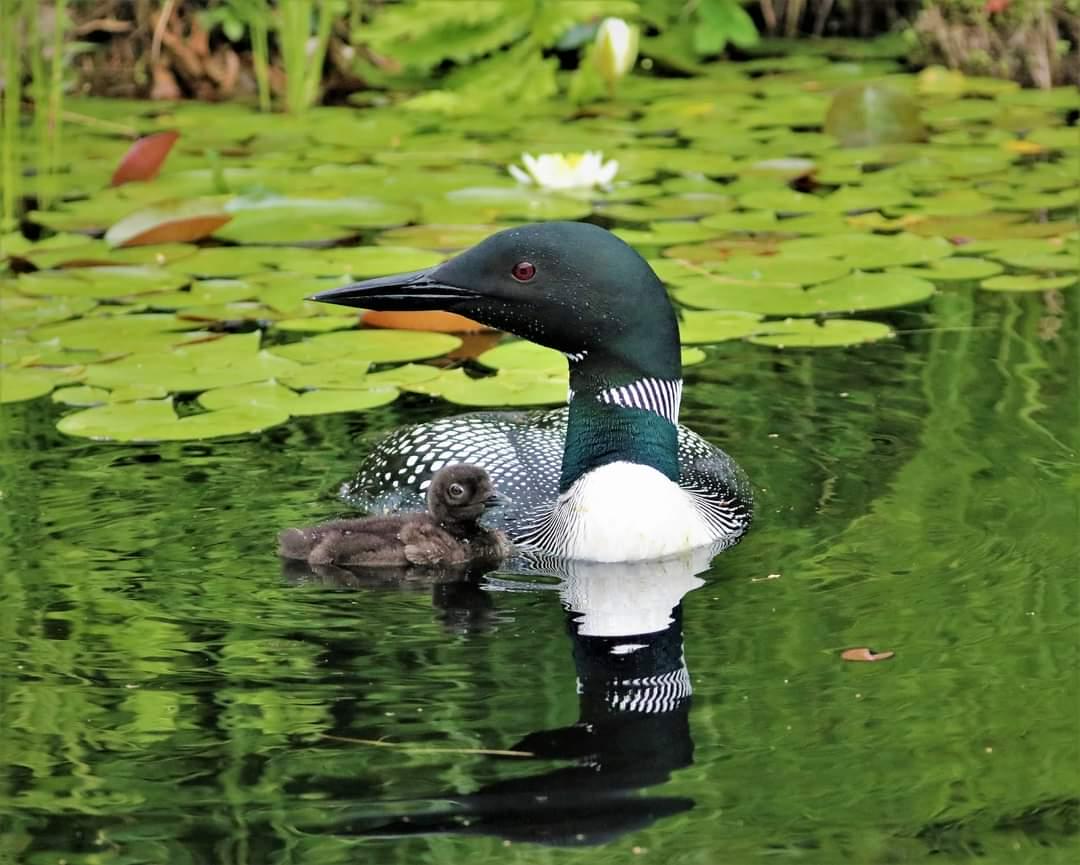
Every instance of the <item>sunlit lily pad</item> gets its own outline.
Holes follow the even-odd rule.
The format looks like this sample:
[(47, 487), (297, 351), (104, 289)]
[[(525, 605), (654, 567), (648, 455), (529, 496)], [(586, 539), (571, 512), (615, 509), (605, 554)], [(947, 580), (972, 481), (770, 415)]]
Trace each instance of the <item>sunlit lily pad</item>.
[(102, 267), (44, 271), (21, 275), (18, 282), (19, 291), (28, 294), (108, 299), (176, 289), (185, 284), (188, 280), (185, 276), (159, 268), (141, 267), (106, 266)]
[(840, 319), (821, 322), (810, 319), (788, 319), (781, 321), (768, 322), (758, 335), (751, 336), (749, 341), (756, 344), (780, 348), (829, 347), (849, 346), (888, 338), (894, 332), (886, 325), (876, 322)]
[(388, 203), (372, 198), (354, 197), (350, 198), (296, 198), (234, 199), (226, 205), (226, 211), (233, 215), (233, 220), (215, 233), (217, 237), (239, 243), (274, 244), (321, 243), (349, 237), (358, 229), (390, 226), (408, 222), (412, 216), (412, 209), (403, 205)]
[(904, 274), (873, 274), (856, 272), (843, 278), (806, 289), (792, 283), (760, 283), (750, 280), (739, 280), (722, 276), (703, 276), (674, 290), (674, 295), (681, 303), (706, 309), (733, 310), (769, 315), (804, 315), (831, 312), (845, 312), (901, 306), (924, 300), (934, 293), (933, 283)]
[(462, 368), (442, 373), (437, 379), (413, 385), (410, 389), (441, 397), (456, 404), (470, 406), (515, 406), (565, 403), (568, 392), (568, 379), (566, 371), (555, 373), (543, 370), (503, 370), (492, 376), (472, 378)]
[(87, 312), (95, 306), (96, 301), (91, 298), (69, 297), (27, 297), (20, 295), (0, 295), (0, 318), (6, 331), (40, 326), (69, 319)]
[(359, 360), (370, 362), (395, 362), (420, 359), (442, 355), (460, 346), (461, 341), (454, 336), (416, 331), (400, 331), (365, 329), (320, 335), (301, 342), (273, 348), (272, 352), (281, 357), (305, 363), (342, 359)]
[(109, 401), (110, 393), (107, 389), (83, 385), (79, 386), (65, 387), (52, 392), (51, 399), (55, 402), (73, 406), (90, 406), (102, 404)]
[(997, 291), (1037, 292), (1066, 288), (1075, 284), (1080, 277), (1076, 274), (1054, 277), (1046, 277), (1032, 273), (1027, 274), (1001, 275), (984, 280), (980, 284), (983, 289)]
[(291, 389), (273, 381), (262, 381), (243, 385), (213, 388), (204, 392), (198, 397), (198, 401), (204, 408), (213, 410), (248, 405), (266, 406), (291, 411), (291, 406), (297, 402), (299, 395)]
[(46, 372), (25, 369), (13, 370), (0, 370), (0, 403), (18, 402), (35, 398), (49, 393), (59, 382), (57, 376)]
[(173, 314), (146, 314), (88, 317), (51, 324), (37, 329), (31, 334), (35, 340), (58, 340), (64, 347), (98, 349), (111, 353), (123, 353), (129, 351), (155, 351), (193, 339), (203, 338), (200, 334), (184, 333), (195, 328), (197, 324), (178, 320)]
[(747, 337), (761, 330), (762, 316), (754, 313), (733, 311), (685, 311), (682, 315), (682, 321), (680, 329), (681, 342), (685, 344), (708, 344)]
[(317, 251), (305, 251), (301, 256), (294, 256), (284, 263), (280, 258), (274, 262), (276, 266), (296, 272), (329, 276), (348, 275), (356, 278), (389, 274), (415, 270), (432, 266), (443, 260), (445, 256), (432, 251), (405, 247), (377, 246), (368, 246)]
[(284, 319), (274, 322), (274, 328), (281, 331), (320, 333), (355, 328), (359, 320), (359, 315), (341, 316), (328, 316), (314, 316), (303, 318)]
[(785, 254), (796, 256), (819, 257), (837, 257), (855, 269), (874, 269), (902, 265), (917, 264), (947, 257), (955, 252), (955, 247), (941, 237), (921, 237), (911, 234), (884, 236), (861, 234), (847, 234), (821, 237), (801, 238), (784, 243)]
[(424, 224), (389, 229), (380, 233), (376, 239), (376, 243), (394, 246), (403, 245), (438, 251), (455, 251), (464, 249), (477, 243), (494, 233), (504, 226), (486, 225)]
[(253, 405), (226, 408), (180, 418), (175, 414), (171, 399), (115, 403), (91, 408), (67, 415), (57, 422), (57, 429), (69, 435), (111, 441), (195, 440), (252, 433), (283, 423), (288, 419), (288, 413), (279, 408)]
[(994, 255), (1000, 260), (1014, 267), (1030, 270), (1045, 271), (1063, 273), (1074, 272), (1080, 269), (1080, 256), (1063, 253), (1033, 253), (1029, 254), (1014, 254)]
[(397, 398), (400, 392), (396, 388), (384, 386), (363, 390), (335, 389), (310, 391), (301, 394), (297, 402), (290, 407), (291, 414), (299, 416), (329, 414), (341, 412), (362, 411), (389, 404)]
[(811, 285), (837, 279), (851, 272), (851, 266), (845, 262), (834, 259), (820, 258), (797, 258), (784, 255), (772, 256), (734, 257), (713, 266), (713, 271), (741, 279), (769, 283), (792, 283), (802, 285)]

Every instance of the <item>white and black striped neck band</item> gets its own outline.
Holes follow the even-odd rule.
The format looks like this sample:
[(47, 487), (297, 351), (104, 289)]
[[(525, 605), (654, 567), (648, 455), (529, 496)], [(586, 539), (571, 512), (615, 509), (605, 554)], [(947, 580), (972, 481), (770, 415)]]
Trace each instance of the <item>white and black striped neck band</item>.
[(669, 380), (654, 378), (643, 378), (622, 386), (606, 388), (596, 395), (597, 400), (603, 403), (650, 411), (657, 414), (675, 424), (678, 419), (683, 384), (681, 380)]

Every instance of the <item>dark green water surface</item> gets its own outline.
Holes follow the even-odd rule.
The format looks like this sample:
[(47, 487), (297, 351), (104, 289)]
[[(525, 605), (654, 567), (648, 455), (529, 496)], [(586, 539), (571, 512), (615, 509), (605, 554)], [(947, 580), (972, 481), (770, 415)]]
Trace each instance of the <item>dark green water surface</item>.
[[(961, 286), (944, 289), (923, 312), (892, 313), (899, 340), (853, 349), (779, 352), (736, 342), (711, 348), (708, 363), (688, 369), (683, 421), (736, 455), (758, 489), (757, 522), (742, 544), (718, 557), (695, 589), (690, 565), (655, 574), (616, 565), (568, 589), (593, 619), (568, 612), (555, 587), (491, 592), (480, 577), (439, 585), (341, 585), (285, 575), (273, 549), (276, 530), (341, 512), (334, 495), (375, 436), (394, 425), (447, 415), (448, 405), (416, 395), (369, 413), (295, 420), (252, 440), (125, 446), (79, 442), (54, 430), (59, 409), (43, 400), (3, 406), (0, 620), (0, 808), (2, 861), (89, 863), (619, 862), (710, 863), (1074, 862), (1079, 857), (1078, 720), (1080, 519), (1080, 309), (1075, 296), (981, 294)], [(634, 676), (677, 678), (681, 644), (693, 697), (637, 703)], [(888, 662), (846, 663), (840, 652), (859, 646), (897, 653)], [(636, 621), (662, 629), (626, 640), (610, 633)]]

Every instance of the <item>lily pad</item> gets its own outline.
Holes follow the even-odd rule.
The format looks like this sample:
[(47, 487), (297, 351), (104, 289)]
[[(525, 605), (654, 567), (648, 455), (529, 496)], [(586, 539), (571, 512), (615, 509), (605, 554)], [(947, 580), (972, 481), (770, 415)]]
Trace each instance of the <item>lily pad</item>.
[(233, 215), (233, 220), (215, 233), (216, 237), (238, 243), (271, 244), (322, 243), (345, 238), (355, 234), (358, 229), (390, 226), (408, 222), (413, 215), (412, 208), (371, 198), (291, 198), (235, 199), (226, 205), (226, 211)]
[(194, 323), (180, 321), (174, 315), (153, 313), (144, 314), (86, 317), (39, 327), (32, 334), (33, 339), (41, 341), (56, 340), (65, 347), (75, 349), (83, 348), (96, 349), (111, 353), (122, 353), (130, 351), (155, 351), (194, 339), (204, 338), (205, 334), (185, 333), (197, 327)]
[(758, 335), (751, 336), (749, 341), (755, 344), (783, 348), (820, 347), (835, 347), (848, 346), (877, 341), (890, 337), (894, 333), (888, 326), (877, 322), (841, 319), (819, 322), (812, 319), (788, 319), (781, 321), (768, 322)]
[(680, 331), (682, 344), (710, 344), (750, 336), (761, 330), (762, 316), (754, 313), (733, 311), (684, 311)]
[(385, 386), (363, 390), (338, 389), (309, 391), (301, 394), (297, 402), (290, 407), (292, 415), (303, 416), (355, 411), (362, 411), (386, 405), (394, 401), (401, 393), (395, 388)]
[(707, 309), (734, 310), (769, 315), (804, 315), (831, 312), (846, 312), (902, 306), (924, 300), (934, 294), (933, 284), (926, 280), (903, 274), (873, 274), (856, 272), (843, 278), (806, 289), (791, 283), (760, 283), (718, 276), (706, 276), (676, 289), (673, 294), (679, 301), (688, 305)]
[(220, 200), (190, 199), (179, 201), (163, 203), (130, 214), (112, 226), (105, 234), (106, 243), (114, 247), (127, 247), (166, 243), (187, 243), (210, 235), (230, 221), (233, 217), (222, 210)]
[(558, 373), (541, 370), (503, 370), (493, 376), (475, 378), (468, 376), (462, 368), (440, 374), (438, 378), (411, 386), (412, 390), (438, 396), (460, 405), (482, 407), (538, 405), (566, 403), (568, 391), (568, 377), (565, 371)]
[(226, 408), (180, 418), (175, 414), (171, 399), (128, 402), (104, 405), (66, 415), (57, 422), (57, 429), (69, 435), (109, 441), (127, 442), (132, 441), (195, 440), (252, 433), (283, 423), (288, 419), (288, 413), (278, 408), (252, 405)]
[(19, 276), (18, 289), (25, 294), (108, 299), (133, 296), (153, 292), (176, 289), (189, 282), (185, 276), (159, 268), (143, 267), (108, 266), (58, 271), (40, 271)]
[(51, 398), (53, 402), (74, 406), (90, 406), (102, 404), (109, 401), (110, 392), (106, 389), (89, 386), (73, 386), (59, 389), (52, 392)]
[(23, 369), (17, 370), (5, 370), (0, 370), (0, 403), (8, 403), (29, 400), (49, 393), (59, 383), (56, 376), (48, 373)]
[(305, 363), (342, 359), (360, 360), (368, 362), (396, 362), (440, 356), (459, 347), (462, 341), (450, 335), (413, 331), (400, 331), (365, 329), (320, 335), (298, 343), (275, 347), (271, 351), (280, 357)]

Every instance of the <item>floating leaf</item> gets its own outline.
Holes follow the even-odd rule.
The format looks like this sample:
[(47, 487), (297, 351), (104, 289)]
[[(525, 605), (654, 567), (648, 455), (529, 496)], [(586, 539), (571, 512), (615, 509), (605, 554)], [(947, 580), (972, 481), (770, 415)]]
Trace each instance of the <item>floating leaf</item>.
[(102, 404), (109, 401), (110, 395), (109, 391), (104, 389), (90, 386), (72, 386), (53, 391), (51, 399), (55, 402), (73, 406), (89, 406)]
[(292, 332), (305, 332), (318, 333), (355, 328), (359, 321), (359, 316), (354, 314), (346, 316), (333, 316), (327, 315), (279, 320), (274, 323), (274, 329)]
[(851, 272), (851, 266), (846, 262), (825, 258), (797, 258), (781, 254), (776, 256), (734, 257), (719, 263), (712, 268), (714, 272), (728, 275), (744, 280), (766, 283), (789, 283), (806, 286), (837, 279)]
[(876, 341), (892, 336), (893, 332), (888, 326), (880, 323), (858, 320), (835, 319), (822, 322), (810, 319), (787, 319), (782, 321), (767, 322), (761, 329), (762, 333), (750, 337), (749, 341), (756, 344), (782, 348), (817, 347), (841, 347)]
[(995, 262), (971, 256), (958, 256), (929, 262), (925, 267), (888, 269), (885, 273), (917, 277), (934, 281), (961, 281), (985, 278), (1001, 272), (1002, 267)]
[(186, 243), (209, 236), (231, 220), (232, 216), (222, 210), (219, 201), (211, 200), (190, 199), (159, 204), (130, 214), (112, 226), (105, 234), (105, 241), (113, 247), (128, 247), (167, 243)]
[(273, 381), (263, 381), (243, 385), (214, 388), (203, 393), (198, 397), (198, 401), (204, 408), (213, 410), (246, 405), (268, 406), (289, 411), (300, 397), (296, 392)]
[(370, 198), (274, 198), (264, 199), (234, 199), (225, 206), (234, 219), (215, 233), (217, 237), (239, 243), (272, 244), (321, 243), (343, 239), (356, 233), (357, 229), (388, 226), (408, 222), (413, 214), (411, 208)]
[(56, 377), (47, 373), (24, 370), (6, 370), (0, 370), (0, 403), (9, 403), (32, 399), (49, 393), (58, 382)]
[(58, 271), (40, 271), (19, 276), (18, 289), (26, 294), (108, 299), (113, 299), (178, 288), (188, 281), (186, 277), (160, 268), (127, 266), (108, 266)]
[(388, 404), (394, 401), (400, 393), (395, 387), (380, 387), (364, 390), (353, 390), (343, 389), (310, 391), (301, 395), (296, 403), (290, 407), (291, 413), (297, 416), (327, 414), (352, 411), (362, 411)]
[(117, 186), (134, 181), (148, 181), (156, 177), (179, 136), (178, 132), (168, 131), (153, 134), (137, 139), (128, 150), (112, 176), (111, 185)]
[(306, 363), (340, 359), (360, 360), (370, 362), (396, 362), (420, 359), (442, 355), (457, 348), (461, 344), (460, 340), (449, 335), (416, 331), (365, 330), (322, 334), (302, 342), (273, 348), (272, 352), (281, 357)]
[(172, 314), (135, 314), (109, 316), (89, 317), (47, 325), (34, 331), (32, 337), (36, 340), (58, 340), (62, 346), (75, 349), (82, 348), (97, 349), (114, 354), (132, 351), (156, 351), (194, 339), (204, 338), (205, 334), (183, 332), (192, 330), (196, 324), (180, 321)]
[(565, 403), (568, 391), (568, 379), (565, 370), (561, 374), (538, 370), (503, 370), (493, 376), (478, 378), (469, 377), (462, 368), (442, 373), (438, 378), (414, 385), (410, 389), (438, 396), (456, 404), (470, 406), (520, 406)]
[(329, 276), (370, 277), (416, 270), (433, 266), (441, 262), (446, 257), (430, 250), (385, 246), (367, 246), (339, 249), (329, 249), (316, 254), (306, 251), (294, 255), (285, 260), (280, 252), (273, 262), (278, 267), (300, 273)]
[(857, 272), (843, 278), (806, 289), (790, 283), (757, 283), (753, 281), (740, 281), (721, 276), (703, 276), (676, 289), (673, 294), (681, 302), (691, 306), (713, 309), (737, 310), (768, 315), (803, 315), (830, 312), (849, 312), (900, 306), (924, 300), (933, 294), (934, 287), (931, 282), (904, 274), (872, 274)]
[(285, 422), (288, 418), (288, 413), (278, 408), (252, 405), (228, 408), (180, 418), (174, 412), (171, 399), (159, 400), (146, 400), (105, 405), (88, 409), (65, 416), (58, 421), (57, 428), (66, 434), (100, 440), (129, 441), (194, 440), (251, 433)]
[(1057, 277), (1046, 277), (1033, 274), (1000, 275), (982, 281), (980, 284), (983, 289), (995, 291), (1006, 291), (1039, 292), (1066, 288), (1075, 284), (1080, 276), (1075, 274)]
[(681, 331), (681, 342), (685, 344), (703, 343), (715, 343), (749, 336), (761, 330), (760, 324), (762, 316), (754, 313), (731, 311), (685, 311), (682, 316)]
[(893, 266), (918, 264), (950, 256), (956, 248), (947, 241), (939, 237), (922, 237), (911, 234), (901, 234), (888, 237), (862, 234), (842, 234), (823, 237), (801, 238), (784, 243), (784, 255), (814, 257), (837, 257), (856, 270), (876, 269)]

